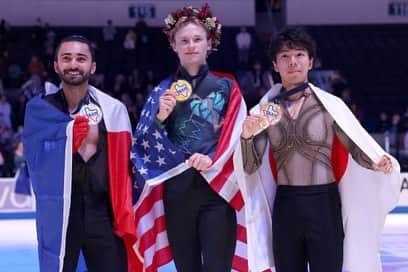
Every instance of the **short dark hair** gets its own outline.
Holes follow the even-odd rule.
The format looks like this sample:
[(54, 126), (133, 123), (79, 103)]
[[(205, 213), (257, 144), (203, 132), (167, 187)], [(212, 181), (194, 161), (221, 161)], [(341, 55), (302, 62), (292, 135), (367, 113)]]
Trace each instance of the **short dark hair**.
[(58, 53), (60, 48), (63, 43), (70, 42), (79, 42), (87, 45), (91, 54), (91, 59), (93, 63), (95, 60), (95, 50), (93, 46), (91, 41), (85, 37), (81, 35), (69, 35), (71, 36), (64, 37), (58, 44), (55, 50), (54, 56), (54, 60), (57, 61), (58, 57)]
[(303, 29), (299, 27), (290, 27), (285, 29), (277, 35), (276, 39), (272, 41), (269, 50), (271, 60), (276, 61), (277, 54), (281, 51), (284, 46), (288, 47), (290, 49), (303, 49), (307, 51), (310, 58), (315, 58), (316, 54), (316, 43), (314, 39)]

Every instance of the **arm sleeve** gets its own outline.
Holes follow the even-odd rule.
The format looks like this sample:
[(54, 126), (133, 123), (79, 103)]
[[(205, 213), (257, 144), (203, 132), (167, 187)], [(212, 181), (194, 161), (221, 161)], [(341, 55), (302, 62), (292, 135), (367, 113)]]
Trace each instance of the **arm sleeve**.
[(335, 133), (341, 142), (347, 149), (350, 153), (354, 160), (361, 166), (365, 168), (373, 170), (373, 161), (355, 144), (343, 131), (338, 125), (334, 122), (333, 128)]
[(246, 139), (241, 138), (241, 142), (242, 154), (244, 169), (247, 174), (252, 174), (258, 169), (261, 164), (263, 155), (265, 151), (267, 142), (266, 135), (265, 131), (256, 136)]

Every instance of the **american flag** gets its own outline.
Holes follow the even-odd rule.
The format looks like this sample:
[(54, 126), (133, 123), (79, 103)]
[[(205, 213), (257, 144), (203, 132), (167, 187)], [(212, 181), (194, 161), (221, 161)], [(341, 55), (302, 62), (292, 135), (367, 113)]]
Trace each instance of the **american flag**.
[[(167, 237), (165, 217), (162, 197), (163, 193), (163, 187), (162, 182), (181, 173), (188, 168), (184, 154), (179, 150), (168, 140), (166, 131), (155, 120), (155, 116), (158, 111), (159, 98), (170, 85), (171, 77), (160, 83), (151, 93), (142, 112), (140, 121), (134, 135), (132, 150), (133, 169), (135, 184), (135, 199), (134, 210), (136, 223), (137, 241), (135, 247), (137, 253), (144, 262), (145, 272), (155, 272), (162, 266), (172, 261), (171, 249)], [(211, 168), (201, 173), (215, 191), (235, 208), (237, 217), (237, 237), (235, 255), (233, 260), (232, 271), (244, 272), (248, 271), (244, 204), (234, 172), (233, 153), (240, 141), (240, 128), (246, 115), (246, 107), (238, 86), (234, 80), (221, 134)]]

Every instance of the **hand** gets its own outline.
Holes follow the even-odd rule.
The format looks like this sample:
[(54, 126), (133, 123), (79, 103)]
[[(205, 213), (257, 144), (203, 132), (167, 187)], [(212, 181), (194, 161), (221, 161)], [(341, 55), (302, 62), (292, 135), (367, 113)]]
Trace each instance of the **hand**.
[(250, 115), (246, 117), (243, 123), (243, 127), (241, 135), (242, 138), (247, 139), (253, 136), (254, 136), (255, 133), (262, 129), (261, 125), (263, 121), (264, 122), (265, 122), (264, 117), (258, 114), (256, 115)]
[(384, 172), (382, 173), (387, 174), (391, 173), (392, 169), (392, 164), (391, 160), (388, 156), (384, 155), (378, 163), (373, 163), (373, 166), (374, 170)]
[(167, 89), (160, 98), (159, 101), (159, 111), (156, 116), (159, 121), (162, 122), (166, 120), (173, 110), (176, 104), (176, 102), (175, 93)]
[(73, 153), (75, 153), (78, 151), (87, 135), (89, 130), (88, 118), (78, 115), (74, 117), (73, 132)]
[(209, 156), (199, 153), (195, 153), (187, 160), (188, 165), (200, 171), (208, 169), (212, 164), (212, 160)]

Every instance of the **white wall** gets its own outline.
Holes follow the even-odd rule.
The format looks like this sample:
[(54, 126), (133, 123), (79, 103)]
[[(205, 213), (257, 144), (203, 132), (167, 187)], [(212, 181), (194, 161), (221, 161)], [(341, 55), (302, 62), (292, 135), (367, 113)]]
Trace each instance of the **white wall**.
[[(408, 23), (408, 0), (286, 0), (287, 10), (287, 22), (291, 25), (312, 25), (321, 24), (325, 25), (330, 24), (376, 24), (399, 23)], [(390, 4), (398, 14), (393, 15), (389, 14), (389, 10)]]
[(203, 3), (208, 2), (212, 9), (214, 15), (218, 16), (223, 25), (234, 26), (246, 25), (253, 26), (255, 23), (255, 5), (253, 0), (209, 0), (205, 1), (201, 0), (180, 1), (176, 0), (144, 0), (146, 1), (135, 0), (131, 1), (127, 0), (0, 0), (0, 18), (5, 18), (11, 25), (28, 26), (33, 25), (37, 17), (41, 17), (45, 21), (54, 26), (100, 26), (105, 25), (107, 19), (113, 19), (114, 25), (121, 26), (127, 26), (134, 25), (136, 18), (129, 18), (129, 7), (136, 11), (138, 10), (146, 13), (146, 20), (149, 25), (164, 27), (163, 21), (167, 14), (176, 9), (185, 6), (201, 7)]

